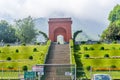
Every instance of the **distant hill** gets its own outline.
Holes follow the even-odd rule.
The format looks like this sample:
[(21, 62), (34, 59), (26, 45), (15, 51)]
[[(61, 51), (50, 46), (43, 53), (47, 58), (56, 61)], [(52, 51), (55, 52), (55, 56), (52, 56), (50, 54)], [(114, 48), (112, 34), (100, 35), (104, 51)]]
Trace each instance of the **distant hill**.
[[(82, 30), (83, 32), (82, 34), (81, 32), (77, 38), (77, 40), (85, 40), (89, 39), (94, 40), (98, 40), (99, 39), (98, 35), (100, 35), (107, 25), (100, 23), (90, 20), (86, 20), (75, 18), (73, 16), (72, 21), (73, 21), (72, 26), (72, 33), (73, 33), (78, 30)], [(46, 18), (37, 18), (35, 19), (34, 20), (35, 25), (38, 31), (39, 30), (40, 30), (44, 32), (48, 35), (48, 20), (50, 19)], [(41, 36), (38, 36), (38, 40), (40, 37)]]

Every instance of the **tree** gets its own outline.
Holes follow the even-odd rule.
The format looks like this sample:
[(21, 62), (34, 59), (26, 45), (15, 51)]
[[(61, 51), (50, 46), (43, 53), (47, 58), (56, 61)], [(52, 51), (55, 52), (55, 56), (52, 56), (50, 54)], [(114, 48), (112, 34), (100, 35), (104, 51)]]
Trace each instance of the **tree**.
[(117, 4), (110, 13), (108, 19), (110, 22), (115, 22), (116, 20), (120, 20), (120, 5)]
[(40, 35), (41, 33), (47, 42), (48, 40), (48, 38), (47, 34), (41, 31), (39, 31)]
[(6, 43), (12, 43), (16, 41), (17, 37), (15, 35), (15, 30), (12, 25), (8, 24), (8, 22), (4, 20), (1, 20), (0, 23), (0, 41), (4, 41)]
[(78, 34), (82, 32), (82, 30), (77, 30), (79, 31), (74, 32), (73, 37), (73, 41), (75, 44), (75, 40)]
[(29, 43), (35, 39), (37, 34), (37, 30), (35, 30), (35, 28), (33, 20), (30, 16), (28, 17), (21, 20), (22, 19), (20, 19), (14, 22), (16, 22), (16, 34), (21, 42), (24, 43)]
[(112, 23), (111, 23), (109, 27), (103, 32), (101, 38), (102, 40), (106, 40), (113, 41), (120, 40), (120, 26), (118, 25), (114, 22)]
[(105, 40), (112, 41), (120, 40), (120, 5), (116, 5), (110, 13), (108, 19), (110, 22), (110, 23), (107, 29), (103, 31), (102, 35), (101, 36), (101, 40)]

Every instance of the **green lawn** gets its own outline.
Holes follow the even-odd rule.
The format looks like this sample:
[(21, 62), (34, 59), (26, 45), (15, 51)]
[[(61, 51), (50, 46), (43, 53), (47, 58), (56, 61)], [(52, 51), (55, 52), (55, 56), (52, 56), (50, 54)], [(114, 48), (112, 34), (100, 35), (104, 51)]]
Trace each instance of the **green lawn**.
[[(0, 71), (2, 68), (6, 69), (10, 67), (15, 68), (21, 68), (21, 71), (23, 66), (27, 66), (29, 71), (30, 70), (33, 68), (31, 67), (37, 64), (44, 64), (44, 63), (46, 56), (47, 52), (48, 54), (49, 44), (50, 46), (50, 41), (47, 41), (49, 42), (45, 45), (34, 45), (18, 46), (8, 46), (0, 47)], [(8, 57), (12, 58), (10, 59), (12, 60), (7, 60)], [(31, 55), (32, 57), (32, 59), (28, 59), (30, 58)], [(19, 51), (16, 51), (17, 50)]]
[[(93, 71), (91, 72), (86, 69), (90, 66), (93, 68), (109, 68), (114, 65), (115, 66), (117, 67), (115, 68), (120, 68), (120, 57), (119, 59), (120, 53), (120, 44), (88, 44), (90, 45), (83, 44), (85, 45), (80, 45), (76, 47), (79, 49), (75, 50), (75, 54), (77, 55), (76, 60), (78, 60), (76, 64), (78, 65), (81, 63), (79, 63), (80, 61), (83, 65), (83, 68), (85, 72), (85, 73), (89, 79), (92, 73), (93, 74), (98, 73), (96, 74), (103, 73), (107, 73), (111, 75), (113, 79), (120, 79), (120, 76), (117, 74), (120, 74), (120, 73), (119, 69), (118, 71)], [(110, 56), (107, 58), (103, 57), (107, 54)], [(89, 55), (88, 59), (87, 57), (86, 59), (85, 55)], [(101, 47), (104, 47), (104, 49), (101, 49)], [(82, 66), (77, 66), (80, 67)]]

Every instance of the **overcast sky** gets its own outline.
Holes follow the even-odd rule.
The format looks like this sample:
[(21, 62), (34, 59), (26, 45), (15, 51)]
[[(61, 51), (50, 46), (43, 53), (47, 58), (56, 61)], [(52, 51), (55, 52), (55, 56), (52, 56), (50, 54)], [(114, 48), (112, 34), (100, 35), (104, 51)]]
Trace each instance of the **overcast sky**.
[[(93, 20), (100, 21), (100, 22), (105, 21), (108, 16), (109, 11), (114, 7), (112, 6), (116, 6), (115, 5), (120, 3), (120, 0), (0, 0), (0, 19), (15, 19), (27, 17), (29, 15), (31, 15), (33, 17), (63, 17), (72, 16), (80, 18), (89, 19)], [(61, 12), (62, 12), (62, 15), (58, 13)]]
[[(29, 16), (29, 15), (33, 17), (33, 18), (46, 17), (46, 18), (53, 17), (74, 17), (83, 20), (90, 20), (94, 23), (95, 22), (102, 24), (106, 24), (108, 25), (108, 20), (107, 20), (109, 12), (113, 9), (114, 6), (120, 3), (120, 0), (0, 0), (0, 20), (3, 19), (7, 20), (8, 21), (14, 21), (16, 19), (23, 18)], [(106, 27), (108, 27), (107, 26), (103, 26)]]

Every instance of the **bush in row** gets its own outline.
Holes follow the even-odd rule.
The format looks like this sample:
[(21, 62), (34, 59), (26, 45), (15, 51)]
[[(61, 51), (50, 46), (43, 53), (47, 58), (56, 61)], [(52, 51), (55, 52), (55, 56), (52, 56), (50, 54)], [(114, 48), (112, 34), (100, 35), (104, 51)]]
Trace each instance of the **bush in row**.
[(105, 54), (104, 57), (105, 58), (109, 58), (109, 54)]
[(26, 65), (22, 67), (23, 72), (24, 71), (27, 71), (28, 69), (28, 67)]
[(35, 48), (34, 47), (33, 52), (37, 52), (37, 48)]
[(33, 56), (29, 56), (29, 59), (32, 60), (33, 60)]
[(19, 51), (20, 50), (16, 49), (16, 53), (19, 53)]
[(90, 57), (89, 54), (85, 54), (84, 56), (85, 58), (89, 58)]
[[(84, 54), (85, 59), (86, 58), (90, 58), (90, 55), (88, 54)], [(105, 58), (109, 58), (109, 54), (105, 54), (104, 57)]]
[(89, 47), (84, 47), (84, 50), (87, 50), (85, 51), (90, 50), (94, 50), (94, 48), (93, 47), (87, 48)]
[(11, 59), (11, 57), (7, 57), (7, 60), (10, 61)]

